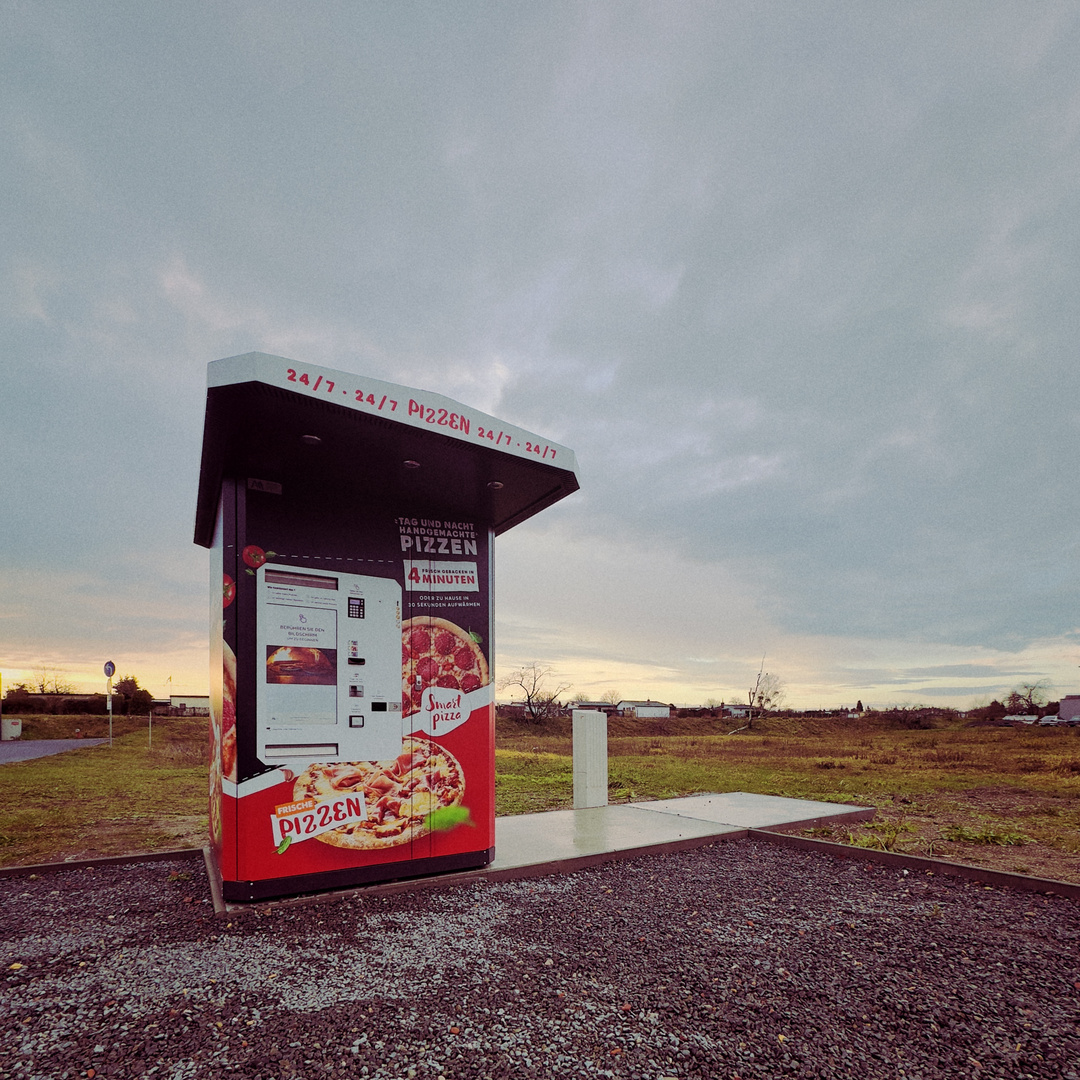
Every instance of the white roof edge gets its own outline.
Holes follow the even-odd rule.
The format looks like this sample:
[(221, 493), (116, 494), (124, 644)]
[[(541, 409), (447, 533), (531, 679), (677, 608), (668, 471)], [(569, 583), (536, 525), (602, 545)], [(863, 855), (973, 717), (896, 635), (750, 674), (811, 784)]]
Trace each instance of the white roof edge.
[(419, 430), (434, 431), (466, 443), (497, 450), (533, 462), (567, 470), (577, 475), (576, 455), (569, 448), (437, 393), (407, 387), (351, 372), (341, 371), (266, 353), (252, 352), (209, 362), (207, 374), (208, 389), (251, 382), (258, 382), (341, 406), (364, 415), (375, 415)]

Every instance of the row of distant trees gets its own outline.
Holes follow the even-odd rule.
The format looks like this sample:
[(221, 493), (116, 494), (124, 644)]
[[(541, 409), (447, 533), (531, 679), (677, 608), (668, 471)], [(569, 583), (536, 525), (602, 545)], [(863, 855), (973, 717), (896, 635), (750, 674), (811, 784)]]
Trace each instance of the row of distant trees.
[[(513, 692), (526, 720), (537, 723), (559, 714), (563, 708), (561, 698), (571, 688), (571, 684), (558, 681), (552, 666), (533, 661), (516, 669), (499, 681), (499, 689)], [(1019, 684), (1001, 701), (996, 700), (967, 711), (969, 718), (998, 720), (1007, 715), (1043, 715), (1055, 710), (1058, 703), (1049, 700), (1050, 683), (1046, 680)], [(765, 670), (763, 658), (755, 683), (748, 691), (746, 705), (749, 709), (748, 725), (752, 726), (754, 717), (782, 709), (786, 696), (786, 688), (782, 679), (776, 674)], [(922, 705), (892, 706), (884, 712), (905, 713), (927, 711)], [(610, 690), (601, 695), (600, 700), (614, 705), (624, 698), (618, 690)], [(708, 699), (705, 707), (712, 710), (743, 703), (736, 701), (723, 702), (717, 699)], [(866, 711), (860, 699), (852, 711), (861, 714)], [(956, 710), (935, 710), (954, 714)]]
[[(571, 689), (571, 684), (557, 681), (552, 666), (535, 661), (522, 665), (498, 681), (499, 690), (511, 690), (516, 696), (520, 694), (520, 701), (516, 703), (522, 708), (525, 719), (537, 723), (556, 715), (562, 710), (561, 696)], [(786, 692), (782, 679), (777, 674), (764, 671), (764, 657), (754, 685), (749, 689), (747, 701), (750, 711), (749, 722), (752, 726), (753, 715), (781, 708)], [(618, 690), (607, 690), (598, 700), (615, 705), (624, 698)], [(722, 702), (710, 700), (709, 707), (721, 706)]]
[(968, 710), (967, 717), (972, 718), (998, 720), (1005, 716), (1021, 716), (1044, 715), (1055, 713), (1060, 703), (1049, 699), (1049, 684), (1045, 679), (1034, 683), (1025, 683), (1014, 689), (1001, 701), (996, 699), (985, 705)]
[[(41, 712), (105, 714), (108, 710), (105, 694), (76, 696), (76, 688), (54, 669), (41, 665), (32, 677), (9, 688), (4, 697), (4, 710), (12, 714)], [(533, 661), (514, 670), (499, 681), (499, 689), (520, 692), (525, 719), (538, 723), (561, 712), (563, 695), (571, 689), (571, 684), (557, 681), (552, 666)], [(1049, 711), (1058, 703), (1048, 701), (1049, 682), (1021, 683), (1001, 701), (996, 700), (967, 712), (971, 718), (996, 719), (1009, 715), (1035, 715)], [(787, 693), (783, 681), (777, 674), (764, 671), (764, 657), (754, 685), (748, 690), (749, 724), (756, 715), (781, 709)], [(150, 711), (152, 694), (140, 686), (136, 675), (124, 675), (113, 683), (113, 712), (120, 715), (141, 714)], [(601, 701), (616, 705), (623, 697), (618, 690), (609, 690), (599, 697)], [(725, 703), (709, 698), (705, 706), (714, 710)], [(864, 712), (861, 699), (853, 711)], [(37, 695), (49, 695), (47, 702)]]
[[(56, 714), (80, 713), (100, 716), (109, 710), (106, 694), (83, 695), (57, 671), (43, 667), (36, 670), (32, 679), (17, 683), (6, 691), (3, 701), (4, 712), (14, 715), (35, 713)], [(125, 675), (113, 682), (113, 712), (118, 715), (141, 714), (149, 713), (152, 702), (152, 694), (140, 686), (136, 675)]]

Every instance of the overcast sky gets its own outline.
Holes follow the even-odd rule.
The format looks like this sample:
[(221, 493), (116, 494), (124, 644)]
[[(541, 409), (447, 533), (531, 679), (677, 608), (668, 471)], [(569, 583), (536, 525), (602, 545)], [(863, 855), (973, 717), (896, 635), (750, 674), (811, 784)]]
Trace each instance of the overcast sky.
[(583, 698), (609, 691), (676, 702), (743, 699), (761, 663), (786, 681), (790, 705), (927, 702), (963, 707), (1028, 680), (1050, 679), (1056, 695), (1080, 692), (1080, 483), (1080, 5), (1073, 3), (630, 3), (145, 2), (0, 0), (0, 274), (0, 672), (9, 686), (43, 664), (94, 690), (106, 658), (158, 694), (207, 690), (207, 552), (191, 543), (208, 361), (256, 349), (439, 392), (559, 441), (577, 451), (583, 490), (496, 542), (496, 665), (544, 661)]

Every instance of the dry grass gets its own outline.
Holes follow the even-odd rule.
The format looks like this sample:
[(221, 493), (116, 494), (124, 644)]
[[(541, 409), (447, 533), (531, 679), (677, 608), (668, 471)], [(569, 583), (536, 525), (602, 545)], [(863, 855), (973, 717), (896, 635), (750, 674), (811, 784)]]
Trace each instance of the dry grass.
[[(831, 840), (933, 856), (1080, 883), (1080, 728), (943, 728), (913, 731), (867, 720), (798, 722), (785, 718), (755, 724), (755, 731), (731, 735), (729, 726), (706, 720), (644, 721), (612, 720), (609, 731), (609, 796), (613, 802), (669, 797), (703, 791), (747, 791), (877, 807), (875, 822), (827, 834)], [(203, 844), (206, 836), (206, 720), (172, 718), (155, 723), (153, 750), (148, 749), (145, 718), (116, 718), (114, 747), (85, 748), (62, 756), (0, 766), (0, 865)], [(558, 719), (541, 730), (501, 721), (497, 725), (496, 811), (503, 815), (572, 806), (571, 722)], [(92, 735), (107, 717), (26, 717), (25, 737), (69, 737), (77, 726)]]
[[(0, 866), (204, 845), (207, 832), (206, 720), (173, 718), (154, 724), (153, 747), (148, 746), (145, 718), (132, 720), (132, 730), (117, 735), (118, 723), (114, 720), (114, 744), (84, 747), (59, 755), (0, 765)], [(88, 728), (85, 717), (45, 717), (59, 737), (71, 737), (76, 727)], [(35, 729), (24, 722), (24, 732)]]
[[(664, 735), (657, 722), (612, 721), (609, 730), (611, 801), (668, 797), (708, 790), (753, 792), (873, 806), (879, 810), (875, 822), (850, 829), (818, 831), (815, 835), (862, 846), (929, 855), (1004, 870), (1080, 882), (1080, 728), (967, 728), (958, 726), (913, 730), (877, 723), (872, 716), (863, 721), (816, 720), (802, 725), (788, 718), (755, 723), (755, 731), (730, 734), (714, 721), (688, 720), (667, 722), (678, 730)], [(499, 722), (498, 757), (500, 813), (572, 805), (570, 722), (562, 720), (540, 732), (523, 725)]]

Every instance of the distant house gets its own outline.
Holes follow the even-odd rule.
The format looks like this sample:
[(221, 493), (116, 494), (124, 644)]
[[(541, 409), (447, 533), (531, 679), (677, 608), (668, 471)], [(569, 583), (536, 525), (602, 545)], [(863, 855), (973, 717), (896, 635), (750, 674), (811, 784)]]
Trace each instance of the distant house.
[(1071, 722), (1080, 721), (1080, 695), (1067, 695), (1060, 700), (1058, 711), (1058, 717), (1061, 722)]
[(724, 707), (725, 714), (733, 718), (744, 718), (749, 715), (750, 709), (750, 705), (732, 705)]
[(615, 711), (616, 707), (613, 703), (602, 701), (576, 701), (568, 704), (568, 709), (573, 710), (580, 710), (599, 711), (604, 713), (609, 716)]
[(181, 715), (209, 715), (210, 707), (210, 700), (209, 695), (202, 696), (182, 695), (172, 695), (169, 699), (169, 710)]
[(650, 700), (640, 701), (623, 700), (619, 702), (616, 708), (621, 715), (634, 717), (642, 719), (647, 718), (670, 718), (670, 705)]

